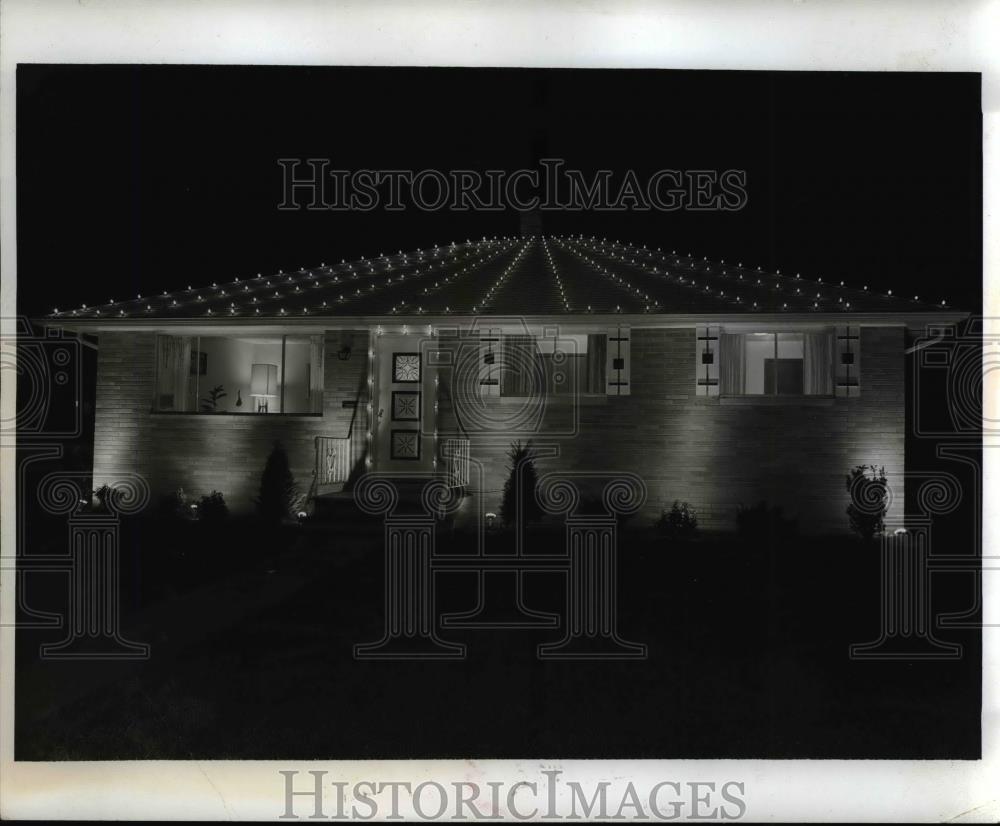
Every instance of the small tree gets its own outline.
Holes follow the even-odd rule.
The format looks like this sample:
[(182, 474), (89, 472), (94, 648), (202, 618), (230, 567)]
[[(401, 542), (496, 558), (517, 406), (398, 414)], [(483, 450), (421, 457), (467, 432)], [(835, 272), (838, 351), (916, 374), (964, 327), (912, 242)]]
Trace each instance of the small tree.
[(505, 483), (500, 508), (500, 516), (503, 523), (509, 527), (514, 525), (518, 517), (518, 507), (522, 504), (524, 508), (523, 519), (525, 524), (541, 519), (542, 511), (536, 500), (536, 493), (538, 476), (534, 461), (534, 454), (530, 445), (523, 445), (519, 442), (513, 442), (508, 451), (508, 477)]
[(695, 510), (686, 502), (681, 503), (675, 499), (670, 511), (662, 510), (659, 518), (656, 523), (656, 527), (661, 534), (670, 538), (685, 539), (692, 537), (697, 530), (698, 523)]
[(218, 491), (213, 490), (211, 494), (203, 495), (198, 506), (198, 512), (199, 516), (202, 521), (212, 523), (221, 522), (228, 518), (229, 512), (222, 493)]
[(77, 511), (87, 513), (108, 513), (113, 510), (122, 497), (122, 492), (107, 484), (105, 484), (90, 492), (88, 496), (79, 503)]
[(256, 502), (258, 513), (269, 522), (279, 522), (294, 515), (300, 498), (298, 489), (289, 465), (287, 453), (281, 443), (276, 441), (266, 463), (261, 479), (260, 492)]
[(867, 542), (884, 531), (884, 519), (888, 506), (889, 494), (884, 467), (857, 465), (846, 478), (846, 487), (852, 499), (846, 510), (852, 529)]

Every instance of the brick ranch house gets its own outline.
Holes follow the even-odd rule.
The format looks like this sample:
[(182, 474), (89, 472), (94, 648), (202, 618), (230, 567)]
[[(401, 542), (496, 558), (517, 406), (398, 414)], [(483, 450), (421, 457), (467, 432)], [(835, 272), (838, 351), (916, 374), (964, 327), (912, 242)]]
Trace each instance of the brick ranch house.
[[(45, 324), (97, 337), (98, 355), (93, 473), (95, 487), (125, 471), (142, 473), (156, 496), (181, 488), (196, 496), (219, 489), (234, 512), (251, 509), (267, 454), (277, 439), (286, 447), (297, 482), (310, 498), (336, 494), (365, 471), (444, 473), (467, 489), (474, 508), (497, 512), (511, 441), (529, 441), (544, 452), (538, 470), (639, 473), (649, 489), (643, 516), (654, 516), (677, 499), (691, 502), (705, 527), (732, 528), (738, 506), (766, 500), (795, 515), (804, 532), (847, 530), (845, 475), (854, 464), (884, 465), (891, 483), (905, 468), (904, 354), (908, 332), (957, 323), (967, 314), (920, 300), (667, 251), (581, 236), (500, 237), (229, 281), (50, 314)], [(902, 485), (895, 487), (890, 516), (903, 514)]]

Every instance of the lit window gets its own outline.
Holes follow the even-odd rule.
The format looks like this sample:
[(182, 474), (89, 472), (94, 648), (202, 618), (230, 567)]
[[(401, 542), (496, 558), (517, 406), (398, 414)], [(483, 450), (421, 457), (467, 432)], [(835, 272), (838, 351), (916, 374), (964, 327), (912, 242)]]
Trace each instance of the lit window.
[(745, 334), (722, 334), (720, 344), (721, 357), (720, 372), (721, 394), (726, 395), (770, 396), (779, 395), (832, 395), (832, 336), (829, 332), (797, 333), (754, 332)]
[(185, 336), (163, 335), (158, 337), (156, 393), (153, 406), (156, 411), (213, 414), (281, 414), (318, 415), (322, 413), (322, 336)]

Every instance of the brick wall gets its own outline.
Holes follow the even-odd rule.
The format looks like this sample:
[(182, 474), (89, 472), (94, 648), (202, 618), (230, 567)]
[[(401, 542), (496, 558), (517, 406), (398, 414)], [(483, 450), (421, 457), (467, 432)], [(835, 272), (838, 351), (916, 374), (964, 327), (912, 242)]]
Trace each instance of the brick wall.
[[(631, 396), (589, 399), (578, 405), (557, 402), (546, 406), (541, 427), (516, 434), (472, 434), (472, 451), (476, 509), (497, 511), (506, 472), (506, 450), (514, 438), (559, 448), (560, 459), (540, 459), (538, 469), (638, 473), (648, 485), (648, 501), (638, 519), (650, 520), (675, 499), (690, 501), (706, 528), (732, 528), (738, 506), (763, 500), (784, 506), (806, 532), (847, 531), (845, 475), (857, 463), (884, 465), (892, 483), (904, 470), (904, 330), (898, 328), (862, 328), (861, 398), (825, 400), (821, 403), (737, 404), (694, 396), (695, 330), (632, 330)], [(275, 439), (285, 443), (298, 484), (306, 492), (313, 477), (315, 436), (347, 436), (355, 413), (359, 416), (353, 432), (360, 448), (364, 439), (368, 334), (364, 332), (327, 333), (323, 417), (152, 414), (155, 340), (154, 334), (108, 333), (100, 335), (94, 464), (96, 485), (125, 469), (145, 474), (156, 497), (180, 487), (194, 496), (220, 489), (234, 510), (250, 509), (266, 458)], [(453, 435), (461, 393), (443, 382), (438, 426), (443, 436)], [(902, 486), (895, 486), (891, 515), (902, 515)], [(337, 350), (351, 345), (351, 360), (337, 359)], [(358, 399), (357, 410), (341, 406), (347, 399)], [(495, 408), (489, 418), (502, 421), (502, 408)]]
[[(861, 398), (773, 404), (698, 398), (694, 396), (695, 330), (632, 330), (631, 396), (593, 400), (579, 406), (549, 405), (540, 432), (519, 434), (539, 445), (558, 445), (560, 460), (539, 460), (539, 470), (628, 471), (640, 474), (648, 486), (648, 501), (639, 519), (650, 520), (676, 499), (689, 501), (698, 512), (701, 525), (710, 528), (733, 529), (738, 506), (765, 500), (797, 518), (803, 532), (838, 532), (847, 531), (845, 475), (856, 463), (884, 465), (890, 481), (897, 480), (890, 515), (903, 514), (901, 477), (904, 466), (904, 330), (898, 328), (862, 328), (861, 364), (862, 390)], [(482, 466), (480, 507), (498, 512), (500, 495), (507, 474), (505, 452), (513, 437), (467, 434), (473, 439), (472, 456)], [(578, 417), (578, 435), (566, 437), (551, 434), (572, 429), (575, 413)], [(444, 411), (443, 431), (454, 421), (453, 412)]]
[[(360, 453), (366, 427), (368, 331), (328, 333), (325, 338), (324, 377), (324, 406), (323, 417), (260, 415), (194, 415), (151, 412), (155, 383), (155, 333), (101, 333), (99, 340), (94, 457), (94, 483), (96, 487), (123, 470), (144, 474), (155, 499), (180, 487), (194, 497), (219, 489), (234, 512), (250, 510), (258, 490), (261, 473), (274, 441), (280, 440), (288, 452), (292, 471), (302, 492), (308, 492), (313, 477), (316, 436), (353, 437)], [(351, 359), (343, 360), (336, 355), (345, 346), (352, 347)], [(357, 400), (357, 408), (343, 407), (344, 400)]]

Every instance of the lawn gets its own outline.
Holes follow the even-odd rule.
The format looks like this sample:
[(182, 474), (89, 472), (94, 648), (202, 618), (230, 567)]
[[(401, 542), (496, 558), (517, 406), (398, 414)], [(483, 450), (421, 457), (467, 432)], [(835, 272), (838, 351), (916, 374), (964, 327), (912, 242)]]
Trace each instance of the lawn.
[[(947, 639), (964, 644), (964, 658), (946, 662), (851, 661), (848, 645), (875, 639), (879, 632), (879, 550), (848, 538), (788, 538), (776, 543), (722, 535), (670, 542), (646, 526), (628, 526), (620, 534), (620, 634), (648, 646), (648, 658), (634, 661), (541, 661), (535, 646), (560, 639), (559, 629), (477, 630), (438, 629), (441, 638), (467, 644), (467, 657), (459, 661), (358, 661), (352, 646), (382, 637), (383, 565), (381, 525), (291, 527), (264, 539), (253, 525), (234, 522), (198, 544), (190, 534), (160, 532), (148, 522), (135, 523), (122, 541), (127, 636), (152, 644), (150, 661), (133, 663), (36, 662), (37, 642), (53, 632), (19, 634), (17, 759), (128, 759), (512, 757), (785, 758), (975, 758), (979, 752), (979, 637), (974, 631), (947, 632)], [(475, 605), (473, 573), (438, 573), (440, 611), (463, 611)], [(527, 575), (527, 598), (532, 608), (560, 612), (564, 593), (559, 573)], [(563, 537), (558, 527), (539, 527), (529, 533), (529, 550), (559, 548)], [(438, 547), (445, 552), (468, 547), (469, 536), (442, 533)], [(938, 608), (963, 607), (969, 590), (955, 587)], [(511, 540), (501, 533), (490, 540), (495, 549)]]

